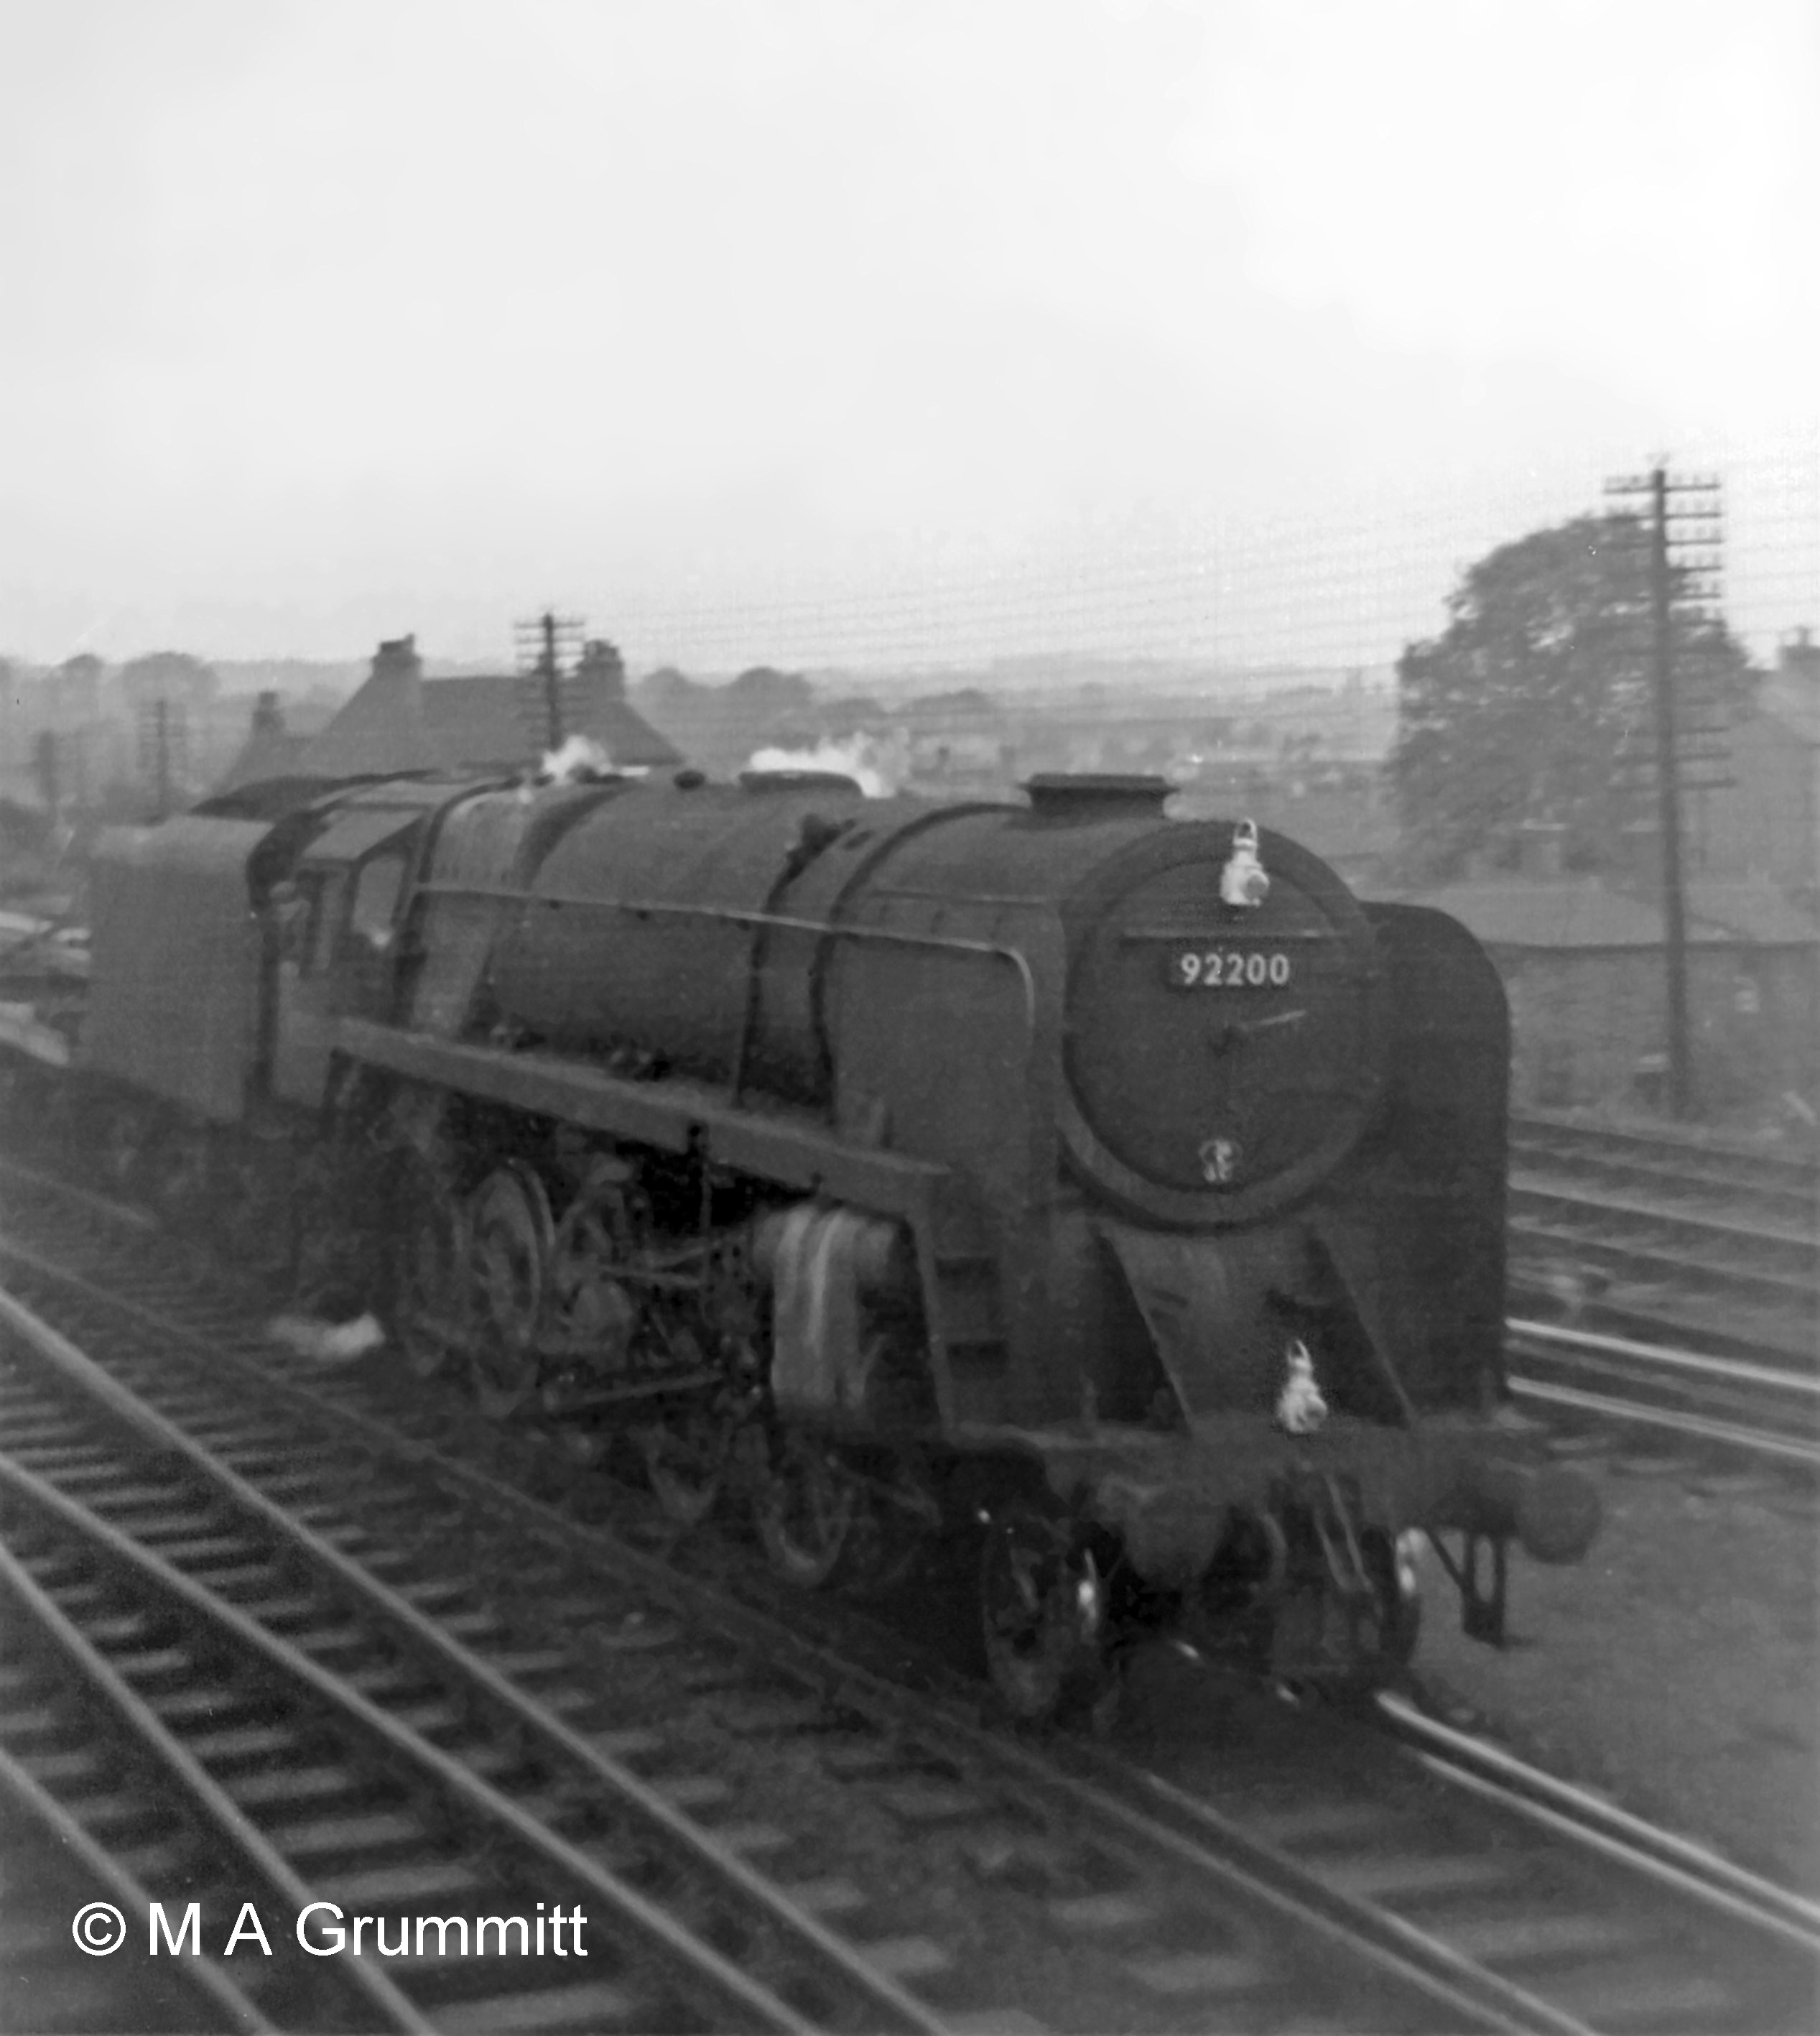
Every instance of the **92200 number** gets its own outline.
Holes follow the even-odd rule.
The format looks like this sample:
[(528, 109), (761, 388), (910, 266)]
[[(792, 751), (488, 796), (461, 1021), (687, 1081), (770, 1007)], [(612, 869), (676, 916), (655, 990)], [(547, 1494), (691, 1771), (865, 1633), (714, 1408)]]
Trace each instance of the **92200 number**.
[(1283, 986), (1291, 982), (1293, 971), (1291, 958), (1286, 952), (1231, 949), (1181, 950), (1170, 957), (1168, 978), (1172, 986), (1183, 990), (1223, 988)]

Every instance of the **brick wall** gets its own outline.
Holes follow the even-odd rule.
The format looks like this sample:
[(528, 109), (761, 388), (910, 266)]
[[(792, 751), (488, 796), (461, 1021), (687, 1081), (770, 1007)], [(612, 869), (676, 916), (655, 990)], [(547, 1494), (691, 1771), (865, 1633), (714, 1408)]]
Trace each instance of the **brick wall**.
[[(1665, 976), (1660, 951), (1648, 948), (1580, 950), (1494, 949), (1510, 999), (1513, 1024), (1513, 1101), (1519, 1105), (1561, 1107), (1634, 1098), (1639, 1066), (1666, 1051)], [(1696, 1080), (1716, 1107), (1747, 1106), (1792, 1088), (1813, 1099), (1820, 1094), (1820, 948), (1749, 947), (1696, 946), (1689, 953), (1688, 1000)]]

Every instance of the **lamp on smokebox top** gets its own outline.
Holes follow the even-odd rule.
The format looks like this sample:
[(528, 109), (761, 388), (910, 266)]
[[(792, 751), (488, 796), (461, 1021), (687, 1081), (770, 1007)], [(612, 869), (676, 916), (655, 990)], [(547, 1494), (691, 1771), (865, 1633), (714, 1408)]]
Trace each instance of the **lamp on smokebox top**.
[(1255, 908), (1262, 904), (1269, 891), (1270, 880), (1260, 860), (1258, 829), (1254, 821), (1245, 818), (1236, 824), (1230, 852), (1220, 874), (1219, 888), (1222, 901), (1234, 907)]

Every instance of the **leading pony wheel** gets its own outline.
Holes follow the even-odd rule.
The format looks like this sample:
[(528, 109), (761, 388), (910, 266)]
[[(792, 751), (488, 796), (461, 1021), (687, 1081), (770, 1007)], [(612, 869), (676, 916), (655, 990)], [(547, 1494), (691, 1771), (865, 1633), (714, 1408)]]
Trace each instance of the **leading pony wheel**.
[(661, 1511), (673, 1522), (688, 1528), (698, 1525), (712, 1512), (722, 1492), (733, 1445), (735, 1425), (720, 1412), (707, 1407), (677, 1411), (664, 1420), (639, 1429), (636, 1437), (644, 1457), (648, 1481)]
[(827, 1586), (840, 1574), (852, 1536), (861, 1495), (857, 1484), (825, 1444), (803, 1431), (787, 1427), (773, 1436), (754, 1501), (755, 1522), (768, 1559), (778, 1574), (798, 1589)]
[(988, 1527), (982, 1552), (979, 1590), (985, 1654), (992, 1683), (1014, 1716), (1026, 1723), (1047, 1721), (1067, 1708), (1097, 1708), (1110, 1685), (1103, 1649), (1105, 1612), (1102, 1594), (1090, 1552), (1077, 1546), (1068, 1525), (1019, 1505), (998, 1516)]
[(1383, 1529), (1372, 1529), (1362, 1534), (1361, 1553), (1372, 1587), (1372, 1605), (1358, 1622), (1356, 1637), (1373, 1685), (1392, 1679), (1408, 1666), (1419, 1641), (1422, 1607), (1415, 1558), (1419, 1536), (1409, 1532), (1393, 1537)]

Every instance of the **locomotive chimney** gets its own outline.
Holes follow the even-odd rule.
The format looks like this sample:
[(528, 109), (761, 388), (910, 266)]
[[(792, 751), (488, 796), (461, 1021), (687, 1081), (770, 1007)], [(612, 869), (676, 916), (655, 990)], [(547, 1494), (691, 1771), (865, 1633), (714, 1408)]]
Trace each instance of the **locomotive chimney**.
[(1039, 773), (1023, 785), (1036, 817), (1048, 822), (1095, 822), (1115, 818), (1161, 818), (1165, 802), (1177, 788), (1161, 776), (1134, 774)]

